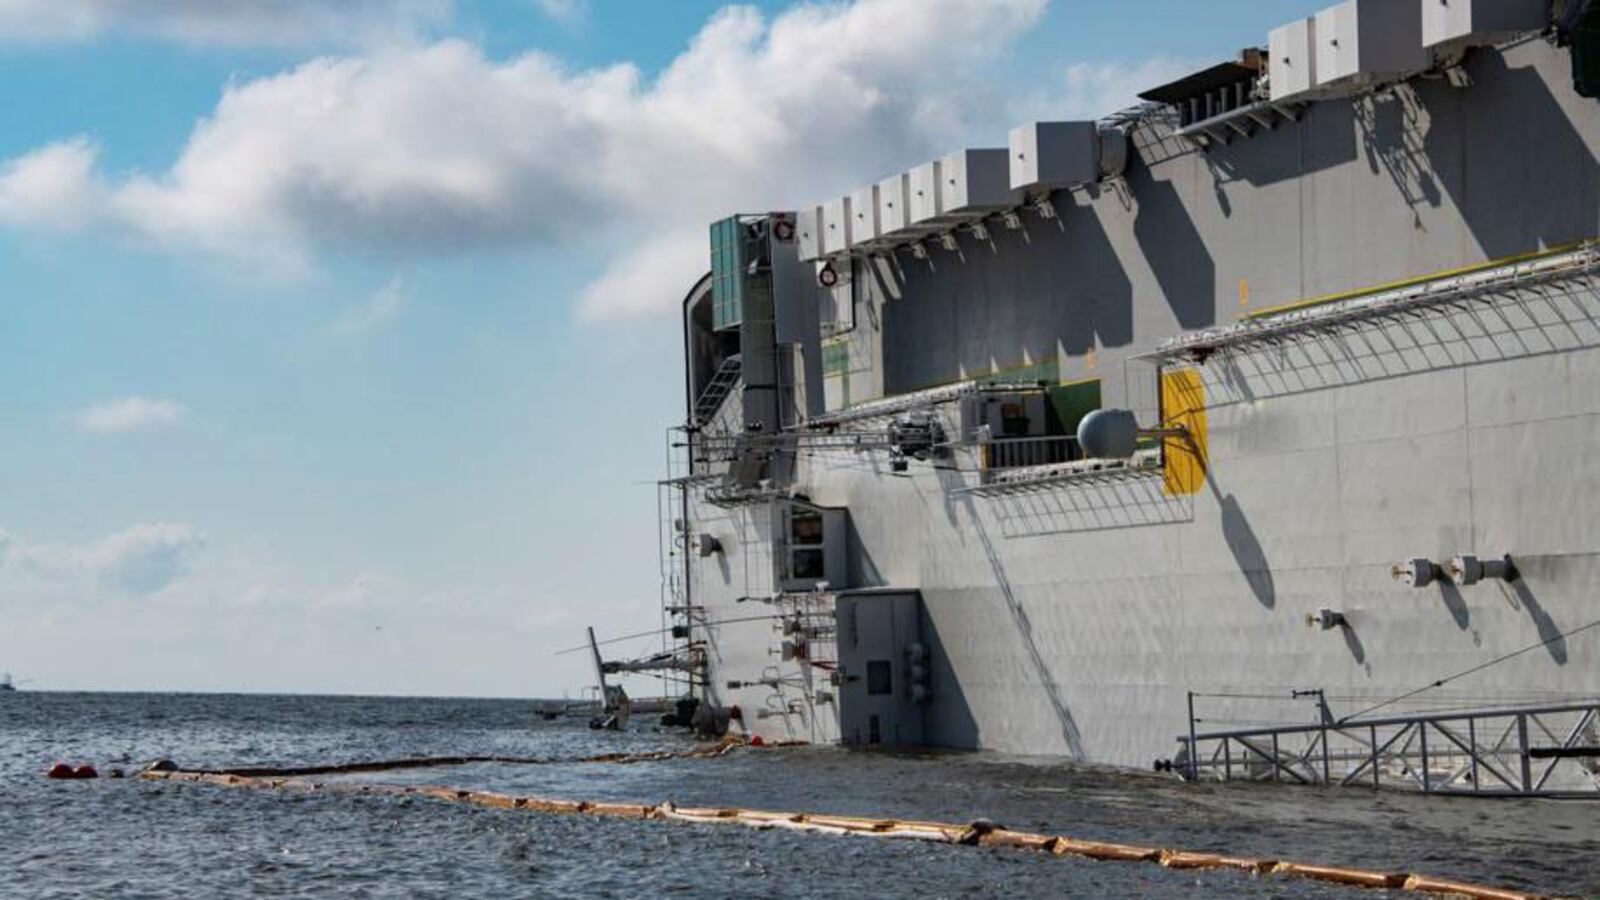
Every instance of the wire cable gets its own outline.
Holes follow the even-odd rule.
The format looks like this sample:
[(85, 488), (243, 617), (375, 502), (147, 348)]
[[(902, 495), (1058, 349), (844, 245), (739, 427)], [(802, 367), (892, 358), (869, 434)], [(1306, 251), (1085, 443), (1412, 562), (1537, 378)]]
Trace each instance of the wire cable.
[[(741, 617), (698, 623), (705, 627), (757, 621), (768, 621), (787, 618), (783, 615), (768, 614), (760, 616)], [(662, 634), (671, 631), (671, 627), (654, 629), (604, 640), (596, 642), (596, 646), (604, 646), (625, 641)], [(591, 645), (585, 644), (557, 651), (552, 655), (561, 655), (588, 650)]]
[(1523, 648), (1436, 681), (1414, 690), (1373, 705), (1337, 720), (1338, 724), (1342, 725), (1356, 718), (1405, 700), (1459, 679), (1492, 667), (1509, 660), (1596, 627), (1600, 627), (1600, 619), (1553, 636), (1540, 642)]

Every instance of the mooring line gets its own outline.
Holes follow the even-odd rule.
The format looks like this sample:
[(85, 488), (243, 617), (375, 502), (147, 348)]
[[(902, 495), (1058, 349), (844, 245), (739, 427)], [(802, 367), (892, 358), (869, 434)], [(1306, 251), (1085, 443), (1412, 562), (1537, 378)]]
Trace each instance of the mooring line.
[[(1255, 876), (1270, 875), (1289, 876), (1361, 888), (1397, 890), (1478, 900), (1539, 900), (1541, 895), (1410, 873), (1380, 872), (1266, 859), (1128, 845), (1015, 831), (984, 821), (961, 824), (804, 813), (764, 811), (730, 807), (680, 807), (669, 801), (657, 804), (562, 799), (430, 785), (318, 782), (302, 776), (242, 775), (242, 771), (152, 770), (140, 774), (140, 778), (231, 787), (425, 798), (484, 807), (650, 821), (737, 825), (765, 830), (786, 829), (812, 833), (920, 840), (936, 843), (1022, 850), (1101, 861), (1140, 862), (1175, 869), (1209, 869), (1241, 871)], [(700, 751), (701, 756), (720, 756), (739, 744), (728, 742)], [(640, 754), (612, 754), (633, 761), (645, 761)], [(582, 761), (603, 761), (599, 756)]]

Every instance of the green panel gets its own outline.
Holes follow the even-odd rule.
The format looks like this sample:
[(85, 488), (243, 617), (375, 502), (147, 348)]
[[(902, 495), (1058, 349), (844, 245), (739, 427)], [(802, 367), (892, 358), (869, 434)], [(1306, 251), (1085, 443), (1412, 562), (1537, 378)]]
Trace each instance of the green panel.
[(822, 369), (825, 375), (836, 375), (846, 373), (849, 368), (849, 340), (841, 340), (822, 344)]
[(743, 320), (743, 237), (740, 222), (736, 216), (713, 223), (710, 228), (713, 310), (713, 327), (717, 330), (724, 330), (738, 326)]
[(1099, 380), (1092, 380), (1050, 387), (1048, 391), (1053, 408), (1065, 434), (1075, 434), (1079, 423), (1083, 417), (1092, 411), (1101, 408), (1101, 384)]

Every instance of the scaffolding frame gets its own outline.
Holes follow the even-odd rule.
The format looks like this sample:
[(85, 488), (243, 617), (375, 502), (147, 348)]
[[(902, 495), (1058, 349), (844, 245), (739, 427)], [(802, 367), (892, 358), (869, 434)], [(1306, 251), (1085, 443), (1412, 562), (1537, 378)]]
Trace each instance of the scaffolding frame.
[[(684, 427), (674, 427), (667, 430), (665, 456), (667, 477), (657, 483), (658, 530), (658, 551), (660, 586), (661, 653), (686, 657), (692, 650), (692, 635), (682, 638), (674, 638), (672, 627), (675, 618), (692, 605), (687, 561), (688, 548), (688, 493), (702, 476), (694, 472), (690, 461), (689, 444)], [(693, 674), (669, 670), (661, 673), (664, 694), (687, 693), (694, 683)]]

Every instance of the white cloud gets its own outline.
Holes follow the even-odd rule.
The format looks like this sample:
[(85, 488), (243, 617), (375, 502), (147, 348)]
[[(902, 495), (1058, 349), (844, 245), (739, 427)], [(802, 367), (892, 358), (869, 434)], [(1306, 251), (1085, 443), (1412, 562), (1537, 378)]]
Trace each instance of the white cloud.
[(397, 278), (375, 292), (361, 304), (345, 311), (332, 325), (333, 333), (343, 335), (357, 335), (370, 333), (379, 330), (389, 324), (402, 310), (409, 300), (401, 281)]
[(561, 23), (571, 25), (581, 23), (587, 19), (590, 9), (589, 0), (536, 0), (537, 5), (547, 16)]
[(105, 199), (93, 175), (98, 149), (86, 138), (79, 137), (50, 145), (0, 165), (0, 223), (29, 224), (51, 229), (70, 229), (86, 225), (98, 214)]
[(114, 30), (199, 45), (280, 46), (333, 43), (342, 45), (409, 37), (426, 27), (448, 21), (454, 6), (450, 0), (211, 0), (0, 0), (0, 42), (86, 40)]
[(580, 657), (551, 655), (581, 637), (584, 616), (636, 614), (638, 609), (599, 598), (577, 614), (543, 575), (512, 583), (449, 576), (437, 584), (322, 556), (315, 560), (291, 559), (270, 544), (247, 535), (214, 542), (185, 524), (146, 524), (104, 537), (60, 543), (35, 543), (0, 532), (0, 649), (6, 668), (49, 689), (251, 690), (370, 694), (399, 692), (437, 696), (526, 696), (528, 692), (581, 686), (590, 675)]
[(101, 403), (88, 407), (74, 416), (74, 421), (81, 430), (97, 434), (110, 434), (149, 430), (176, 424), (186, 412), (181, 405), (171, 400), (131, 396)]
[(74, 581), (97, 581), (123, 592), (141, 595), (152, 594), (170, 585), (184, 573), (191, 558), (204, 543), (202, 536), (187, 524), (146, 523), (86, 544), (29, 544), (8, 536), (0, 545), (0, 561), (47, 580)]
[(1083, 62), (1071, 64), (1061, 70), (1057, 82), (1047, 91), (1028, 95), (1013, 107), (1019, 119), (1044, 119), (1055, 118), (1073, 120), (1098, 118), (1137, 104), (1139, 92), (1168, 83), (1208, 65), (1202, 60), (1156, 57), (1140, 61)]
[(680, 300), (708, 267), (706, 229), (689, 228), (640, 239), (638, 248), (618, 259), (604, 274), (584, 288), (579, 298), (579, 308), (586, 317), (600, 319), (661, 311), (668, 300)]
[[(32, 201), (0, 207), (13, 225), (91, 221), (176, 250), (198, 249), (290, 270), (312, 265), (321, 252), (354, 249), (415, 256), (496, 245), (563, 244), (608, 255), (607, 269), (581, 295), (583, 311), (598, 316), (670, 310), (706, 265), (705, 225), (729, 212), (796, 207), (979, 140), (996, 141), (1010, 124), (1008, 104), (980, 88), (982, 67), (1038, 19), (1048, 0), (859, 0), (848, 4), (801, 4), (768, 20), (752, 7), (728, 7), (707, 22), (682, 54), (652, 80), (630, 64), (576, 71), (541, 53), (491, 61), (474, 45), (453, 40), (312, 60), (276, 76), (230, 84), (168, 171), (109, 179), (79, 165)], [(1068, 70), (1068, 97), (1121, 92), (1123, 83), (1107, 75)], [(80, 163), (93, 146), (78, 142), (68, 160)]]

